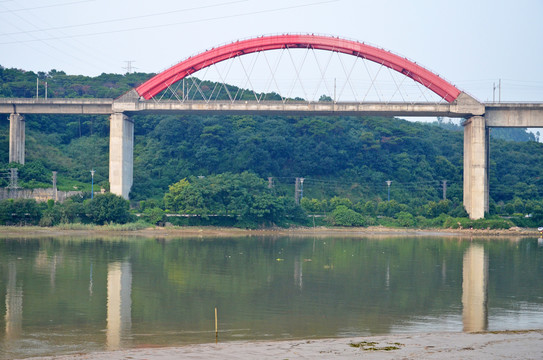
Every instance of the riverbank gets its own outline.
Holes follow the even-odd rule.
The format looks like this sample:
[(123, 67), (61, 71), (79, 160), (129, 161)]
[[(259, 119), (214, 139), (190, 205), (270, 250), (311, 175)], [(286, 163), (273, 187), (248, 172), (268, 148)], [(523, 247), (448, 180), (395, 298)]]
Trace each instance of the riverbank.
[(472, 238), (483, 237), (539, 237), (540, 235), (537, 229), (522, 228), (500, 229), (496, 230), (486, 229), (442, 229), (438, 228), (430, 229), (390, 228), (381, 226), (363, 227), (311, 227), (277, 228), (260, 229), (256, 230), (225, 227), (151, 227), (135, 230), (127, 230), (103, 226), (85, 226), (68, 228), (58, 227), (44, 227), (30, 226), (26, 227), (8, 226), (0, 226), (0, 235), (10, 237), (37, 237), (52, 236), (59, 237), (70, 236), (101, 237), (106, 236), (171, 238), (184, 237), (219, 237), (224, 236), (233, 237), (256, 236), (343, 236), (354, 237), (381, 236), (435, 236), (468, 237)]
[(540, 359), (543, 352), (543, 330), (530, 330), (528, 331), (510, 331), (475, 333), (441, 333), (409, 334), (352, 338), (280, 341), (234, 342), (189, 345), (180, 347), (146, 348), (49, 357), (34, 358), (34, 360), (54, 359), (59, 360), (98, 360), (145, 359), (152, 360), (181, 358), (186, 359), (356, 359), (360, 358), (369, 359), (475, 359), (479, 360), (504, 358), (511, 359)]

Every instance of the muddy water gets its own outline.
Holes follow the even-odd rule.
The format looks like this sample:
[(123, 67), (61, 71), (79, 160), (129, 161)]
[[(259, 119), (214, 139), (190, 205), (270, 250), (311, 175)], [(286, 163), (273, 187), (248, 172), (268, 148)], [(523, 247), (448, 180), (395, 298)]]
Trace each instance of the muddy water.
[(64, 239), (0, 240), (0, 359), (152, 346), (215, 342), (215, 308), (217, 308), (218, 341), (269, 339), (299, 339), (440, 331), (470, 331), (543, 328), (543, 249), (535, 238), (468, 241), (442, 237), (346, 238), (321, 238), (257, 237), (238, 238), (152, 239)]

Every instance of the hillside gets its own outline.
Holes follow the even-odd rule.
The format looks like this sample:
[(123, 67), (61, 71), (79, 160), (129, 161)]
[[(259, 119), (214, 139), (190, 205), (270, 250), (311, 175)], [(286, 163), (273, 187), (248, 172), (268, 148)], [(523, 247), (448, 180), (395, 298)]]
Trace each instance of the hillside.
[[(441, 199), (443, 194), (442, 181), (447, 180), (447, 198), (452, 200), (454, 205), (461, 205), (463, 134), (459, 125), (438, 122), (431, 124), (410, 122), (400, 119), (372, 117), (336, 117), (192, 116), (150, 116), (135, 116), (134, 183), (131, 195), (132, 200), (162, 199), (169, 186), (185, 177), (250, 171), (265, 179), (271, 176), (277, 193), (288, 195), (294, 193), (294, 178), (304, 176), (303, 194), (305, 198), (329, 199), (335, 196), (350, 198), (353, 202), (380, 201), (388, 197), (386, 181), (391, 179), (390, 198), (411, 206)], [(109, 125), (106, 116), (26, 115), (26, 165), (20, 169), (22, 185), (32, 187), (50, 183), (50, 171), (58, 171), (60, 188), (90, 190), (90, 169), (96, 169), (95, 183), (107, 186), (108, 169)], [(543, 176), (543, 145), (534, 141), (534, 136), (523, 130), (501, 132), (501, 137), (518, 139), (522, 142), (504, 141), (493, 136), (491, 143), (491, 160), (490, 183), (492, 209), (510, 202), (513, 211), (526, 212), (527, 201), (540, 201), (543, 194), (541, 180)], [(97, 77), (71, 76), (59, 71), (38, 74), (0, 67), (0, 97), (35, 97), (36, 77), (48, 82), (48, 97), (116, 97), (149, 78), (153, 74), (103, 74)], [(8, 169), (9, 122), (4, 116), (0, 130), (0, 167)]]

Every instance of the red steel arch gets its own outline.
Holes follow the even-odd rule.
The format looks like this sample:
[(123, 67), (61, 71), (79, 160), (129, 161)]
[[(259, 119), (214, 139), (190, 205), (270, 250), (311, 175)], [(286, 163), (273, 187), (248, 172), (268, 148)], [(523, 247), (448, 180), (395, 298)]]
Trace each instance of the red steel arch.
[(290, 48), (297, 48), (314, 49), (338, 52), (363, 58), (380, 64), (401, 73), (428, 88), (449, 103), (453, 102), (459, 95), (461, 91), (451, 84), (437, 75), (409, 60), (382, 49), (358, 42), (334, 37), (315, 35), (288, 35), (266, 36), (239, 41), (212, 49), (191, 57), (175, 65), (150, 79), (136, 88), (137, 93), (147, 100), (152, 98), (172, 84), (197, 71), (219, 62), (243, 55), (263, 51)]

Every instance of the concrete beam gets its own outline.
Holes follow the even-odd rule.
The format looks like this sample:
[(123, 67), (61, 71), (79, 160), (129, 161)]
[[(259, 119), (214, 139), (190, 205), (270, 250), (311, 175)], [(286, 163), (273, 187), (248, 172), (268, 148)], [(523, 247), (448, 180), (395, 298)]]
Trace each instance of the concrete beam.
[(19, 98), (0, 98), (0, 113), (41, 114), (70, 114), (93, 115), (108, 115), (112, 113), (112, 109), (113, 99), (90, 99), (86, 98), (76, 99), (65, 99), (61, 98), (45, 99)]
[(24, 164), (25, 162), (25, 124), (24, 117), (19, 114), (11, 114), (9, 120), (10, 118), (9, 156), (9, 162)]
[(134, 124), (127, 116), (121, 113), (113, 113), (110, 118), (110, 143), (109, 170), (110, 192), (128, 199), (133, 181), (133, 154), (134, 132)]
[(463, 124), (464, 128), (464, 168), (463, 191), (463, 203), (465, 208), (471, 219), (478, 219), (483, 218), (485, 213), (489, 211), (489, 189), (488, 184), (489, 146), (489, 132), (486, 126), (484, 117), (477, 116), (469, 119)]
[(492, 127), (515, 127), (519, 128), (538, 127), (543, 127), (543, 104), (491, 104), (486, 106), (485, 115), (487, 126)]
[[(311, 115), (334, 116), (362, 116), (366, 115), (377, 116), (404, 116), (408, 117), (431, 116), (463, 117), (472, 116), (472, 112), (463, 112), (474, 108), (460, 107), (456, 104), (440, 103), (377, 103), (331, 102), (317, 102), (311, 103), (305, 102), (257, 101), (215, 101), (207, 103), (203, 101), (163, 101), (159, 102), (151, 101), (138, 101), (136, 102), (115, 102), (112, 109), (116, 112), (123, 112), (129, 114), (147, 114), (151, 113), (172, 114), (248, 114), (246, 113), (265, 115)], [(482, 116), (484, 107), (480, 111)]]

